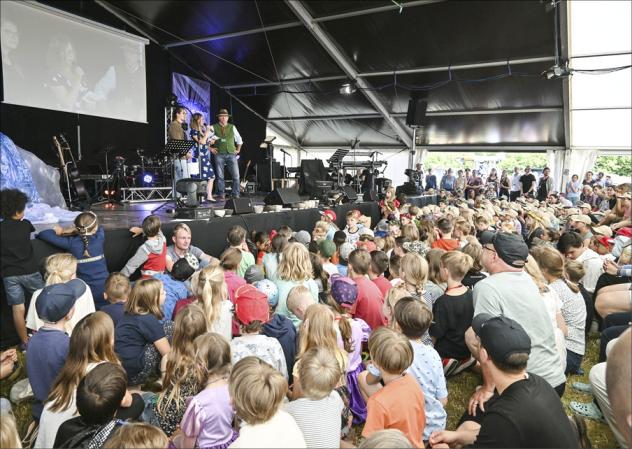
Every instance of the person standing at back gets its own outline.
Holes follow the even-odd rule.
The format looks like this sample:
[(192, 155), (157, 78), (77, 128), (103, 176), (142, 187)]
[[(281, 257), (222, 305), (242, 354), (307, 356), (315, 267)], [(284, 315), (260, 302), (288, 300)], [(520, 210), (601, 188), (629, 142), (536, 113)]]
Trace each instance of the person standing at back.
[(528, 165), (525, 169), (525, 173), (519, 178), (520, 186), (520, 190), (521, 196), (529, 197), (530, 196), (532, 197), (535, 191), (536, 181), (535, 176), (531, 173), (531, 169)]
[(510, 201), (514, 201), (520, 196), (521, 192), (521, 186), (520, 181), (521, 175), (518, 167), (514, 167), (514, 171), (511, 177)]
[[(483, 247), (482, 263), (490, 276), (477, 283), (474, 288), (474, 316), (484, 312), (494, 316), (502, 314), (520, 324), (531, 338), (531, 353), (527, 367), (528, 371), (541, 377), (555, 388), (559, 396), (563, 395), (566, 380), (557, 352), (554, 330), (536, 285), (530, 276), (523, 270), (529, 253), (527, 245), (519, 235), (507, 233), (494, 233), (487, 231), (481, 234), (480, 241)], [(483, 404), (493, 395), (495, 387), (490, 374), (483, 364), (483, 386), (475, 392), (470, 401), (469, 408), (470, 414), (475, 415), (485, 408)], [(466, 342), (473, 356), (479, 361), (480, 342), (470, 327), (466, 332)]]
[(217, 193), (219, 201), (225, 199), (225, 190), (224, 165), (228, 166), (232, 180), (232, 189), (231, 193), (234, 198), (240, 197), (239, 182), (239, 170), (237, 158), (243, 144), (243, 140), (236, 127), (232, 124), (227, 122), (230, 116), (226, 109), (220, 109), (218, 116), (218, 123), (213, 124), (213, 130), (216, 137), (218, 138), (209, 150), (215, 155), (217, 186)]

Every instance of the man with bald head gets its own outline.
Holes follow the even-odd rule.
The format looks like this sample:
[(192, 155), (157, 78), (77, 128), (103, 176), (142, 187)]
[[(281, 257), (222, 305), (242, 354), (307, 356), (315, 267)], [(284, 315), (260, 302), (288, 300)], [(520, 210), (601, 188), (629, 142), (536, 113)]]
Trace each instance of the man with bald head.
[(618, 439), (622, 447), (632, 447), (632, 332), (629, 327), (619, 338), (610, 352), (608, 356), (606, 368), (606, 385), (608, 396), (616, 422), (616, 427), (619, 431), (623, 440)]

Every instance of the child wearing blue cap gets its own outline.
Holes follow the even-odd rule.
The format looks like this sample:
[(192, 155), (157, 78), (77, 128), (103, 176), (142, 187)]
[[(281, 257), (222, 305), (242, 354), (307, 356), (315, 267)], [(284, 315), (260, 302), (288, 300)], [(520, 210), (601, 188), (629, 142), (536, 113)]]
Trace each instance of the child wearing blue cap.
[(43, 288), (36, 303), (36, 310), (39, 317), (44, 323), (29, 341), (26, 357), (27, 368), (29, 379), (35, 398), (32, 408), (32, 412), (35, 419), (39, 420), (52, 383), (65, 363), (71, 338), (65, 332), (67, 323), (72, 318), (76, 300), (83, 295), (87, 287), (85, 283), (77, 278), (68, 282), (50, 285)]

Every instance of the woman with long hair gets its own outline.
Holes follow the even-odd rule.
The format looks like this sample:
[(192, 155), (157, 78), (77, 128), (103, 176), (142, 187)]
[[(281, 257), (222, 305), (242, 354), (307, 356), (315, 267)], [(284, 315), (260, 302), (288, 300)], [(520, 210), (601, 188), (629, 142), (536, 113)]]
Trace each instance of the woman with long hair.
[(426, 284), (426, 289), (432, 297), (434, 301), (445, 293), (446, 286), (446, 280), (443, 276), (441, 270), (441, 257), (446, 251), (442, 249), (438, 248), (436, 249), (432, 249), (426, 253), (426, 259), (428, 263), (428, 280)]
[(502, 170), (500, 180), (499, 197), (505, 196), (505, 199), (509, 199), (510, 185), (511, 182), (507, 170)]
[(313, 269), (308, 250), (305, 246), (299, 243), (289, 243), (282, 253), (276, 274), (272, 280), (277, 286), (279, 293), (279, 299), (276, 312), (291, 319), (296, 326), (300, 325), (300, 320), (295, 315), (291, 313), (287, 307), (287, 296), (292, 288), (299, 285), (303, 285), (309, 290), (315, 304), (318, 300), (318, 287), (313, 278)]
[(191, 117), (189, 128), (190, 128), (190, 136), (192, 140), (196, 142), (193, 158), (199, 163), (200, 170), (198, 175), (199, 179), (207, 181), (207, 201), (214, 201), (212, 195), (213, 185), (215, 177), (215, 172), (213, 166), (211, 154), (209, 148), (208, 143), (213, 140), (213, 128), (204, 123), (204, 116), (200, 113), (194, 113)]
[(288, 244), (288, 238), (281, 234), (277, 234), (270, 240), (270, 251), (263, 256), (262, 261), (266, 278), (271, 279), (275, 276), (280, 262), (282, 252)]
[(539, 266), (550, 289), (556, 292), (561, 301), (561, 312), (567, 327), (566, 340), (567, 357), (566, 362), (566, 373), (577, 374), (579, 370), (585, 351), (586, 306), (578, 286), (569, 280), (566, 273), (564, 256), (558, 251), (552, 248), (544, 247), (537, 247), (532, 250), (532, 255)]
[[(75, 327), (71, 336), (67, 359), (65, 363), (51, 387), (48, 398), (41, 416), (38, 435), (34, 448), (48, 448), (53, 447), (59, 426), (65, 421), (75, 416), (77, 412), (76, 402), (76, 391), (80, 381), (85, 375), (100, 363), (109, 362), (120, 364), (119, 360), (114, 351), (114, 325), (111, 318), (105, 312), (95, 312), (83, 318)], [(132, 395), (128, 392), (122, 402), (121, 407), (117, 416), (137, 418), (143, 412), (143, 402), (138, 394)]]

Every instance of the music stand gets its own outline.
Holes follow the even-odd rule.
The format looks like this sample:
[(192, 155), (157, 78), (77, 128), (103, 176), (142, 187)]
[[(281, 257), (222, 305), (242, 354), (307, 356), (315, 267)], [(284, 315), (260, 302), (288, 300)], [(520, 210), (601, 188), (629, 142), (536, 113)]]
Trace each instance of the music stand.
[(187, 155), (196, 143), (194, 140), (184, 140), (168, 139), (163, 150), (163, 154), (165, 154), (169, 157), (171, 165), (172, 187), (172, 200), (167, 200), (165, 201), (151, 212), (153, 214), (160, 210), (168, 204), (173, 202), (174, 210), (178, 205), (178, 201), (176, 187), (175, 160), (179, 159)]

